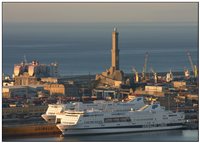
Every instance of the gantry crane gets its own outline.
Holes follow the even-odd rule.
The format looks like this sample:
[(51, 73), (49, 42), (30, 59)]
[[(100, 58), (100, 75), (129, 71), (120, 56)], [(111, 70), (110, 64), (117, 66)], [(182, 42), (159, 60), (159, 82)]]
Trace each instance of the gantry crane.
[(145, 59), (142, 73), (142, 79), (146, 81), (146, 70), (148, 58), (148, 52), (146, 52), (145, 55)]
[(198, 75), (197, 66), (193, 64), (193, 63), (190, 52), (188, 51), (187, 50), (187, 55), (191, 66), (195, 79)]
[(139, 81), (139, 76), (137, 71), (133, 66), (132, 71), (134, 72), (135, 76), (135, 83), (138, 83)]

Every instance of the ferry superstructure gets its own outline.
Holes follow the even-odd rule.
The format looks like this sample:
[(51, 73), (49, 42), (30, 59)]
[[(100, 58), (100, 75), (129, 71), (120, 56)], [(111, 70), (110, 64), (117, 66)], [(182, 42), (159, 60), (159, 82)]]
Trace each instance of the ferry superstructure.
[(44, 120), (50, 123), (54, 123), (57, 122), (56, 119), (56, 115), (60, 116), (60, 112), (62, 114), (64, 111), (69, 110), (91, 110), (93, 109), (100, 110), (108, 112), (119, 111), (128, 111), (132, 109), (133, 110), (137, 110), (143, 106), (145, 105), (143, 98), (144, 97), (138, 97), (134, 99), (127, 102), (116, 102), (118, 103), (107, 101), (102, 100), (98, 101), (99, 100), (92, 102), (94, 103), (86, 103), (78, 102), (66, 104), (49, 104), (48, 108), (45, 114), (42, 114), (42, 118), (46, 119)]
[(69, 104), (50, 104), (49, 103), (48, 108), (46, 112), (46, 113), (41, 115), (44, 120), (49, 123), (54, 123), (56, 118), (56, 114), (59, 113), (64, 112), (64, 110), (68, 108), (68, 109), (73, 108), (73, 105)]
[(176, 129), (185, 127), (184, 126), (185, 119), (185, 116), (183, 112), (174, 112), (167, 110), (160, 106), (160, 104), (156, 103), (157, 104), (147, 105), (136, 111), (120, 111), (108, 112), (96, 110), (78, 111), (68, 111), (64, 114), (62, 116), (61, 123), (56, 126), (61, 130), (63, 135), (94, 134), (120, 133), (127, 132), (149, 131), (162, 130)]

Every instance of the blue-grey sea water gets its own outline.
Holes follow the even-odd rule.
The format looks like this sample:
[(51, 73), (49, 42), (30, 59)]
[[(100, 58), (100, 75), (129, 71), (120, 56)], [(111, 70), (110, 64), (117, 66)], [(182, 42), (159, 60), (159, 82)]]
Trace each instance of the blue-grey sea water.
[(58, 135), (58, 136), (51, 137), (53, 136), (48, 136), (24, 137), (13, 137), (9, 139), (5, 139), (2, 141), (17, 142), (112, 142), (160, 142), (197, 142), (199, 139), (198, 134), (198, 130), (169, 130), (167, 131), (159, 131), (147, 132), (129, 133), (117, 134), (97, 135), (76, 136), (65, 136), (63, 137)]
[(110, 67), (111, 51), (111, 34), (114, 27), (118, 27), (119, 37), (120, 61), (120, 69), (127, 73), (130, 73), (133, 66), (141, 73), (144, 62), (145, 52), (149, 52), (149, 57), (147, 65), (147, 71), (150, 71), (150, 67), (153, 67), (155, 71), (159, 72), (172, 70), (173, 71), (183, 71), (184, 67), (191, 68), (186, 52), (188, 50), (190, 51), (194, 64), (198, 64), (198, 23), (155, 23), (150, 23), (59, 23), (3, 23), (3, 73), (12, 74), (14, 64), (19, 63), (23, 60), (25, 55), (28, 62), (30, 62), (35, 59), (40, 61), (40, 63), (48, 64), (55, 61), (59, 63), (60, 69), (60, 73), (63, 75), (90, 74), (99, 73)]

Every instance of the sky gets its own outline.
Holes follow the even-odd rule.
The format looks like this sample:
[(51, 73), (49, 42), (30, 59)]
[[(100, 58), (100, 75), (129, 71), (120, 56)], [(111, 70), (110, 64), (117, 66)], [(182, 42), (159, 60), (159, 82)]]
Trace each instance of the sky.
[(71, 23), (92, 22), (190, 22), (194, 23), (198, 22), (198, 3), (3, 3), (3, 22), (14, 23), (14, 22), (25, 23)]

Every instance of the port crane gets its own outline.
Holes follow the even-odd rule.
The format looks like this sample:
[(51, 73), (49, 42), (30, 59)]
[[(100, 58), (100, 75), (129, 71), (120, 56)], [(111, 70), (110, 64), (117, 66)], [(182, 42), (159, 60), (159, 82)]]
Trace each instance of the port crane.
[(151, 72), (153, 73), (154, 77), (154, 82), (157, 83), (158, 79), (157, 74), (151, 66)]
[(193, 64), (192, 58), (190, 53), (191, 52), (187, 51), (187, 55), (191, 66), (195, 79), (198, 75), (197, 66)]
[(139, 81), (139, 76), (137, 71), (133, 66), (132, 71), (134, 72), (135, 76), (135, 83), (138, 83)]
[(142, 78), (145, 82), (146, 80), (146, 70), (148, 58), (148, 52), (146, 52), (145, 55), (145, 59), (142, 73)]

